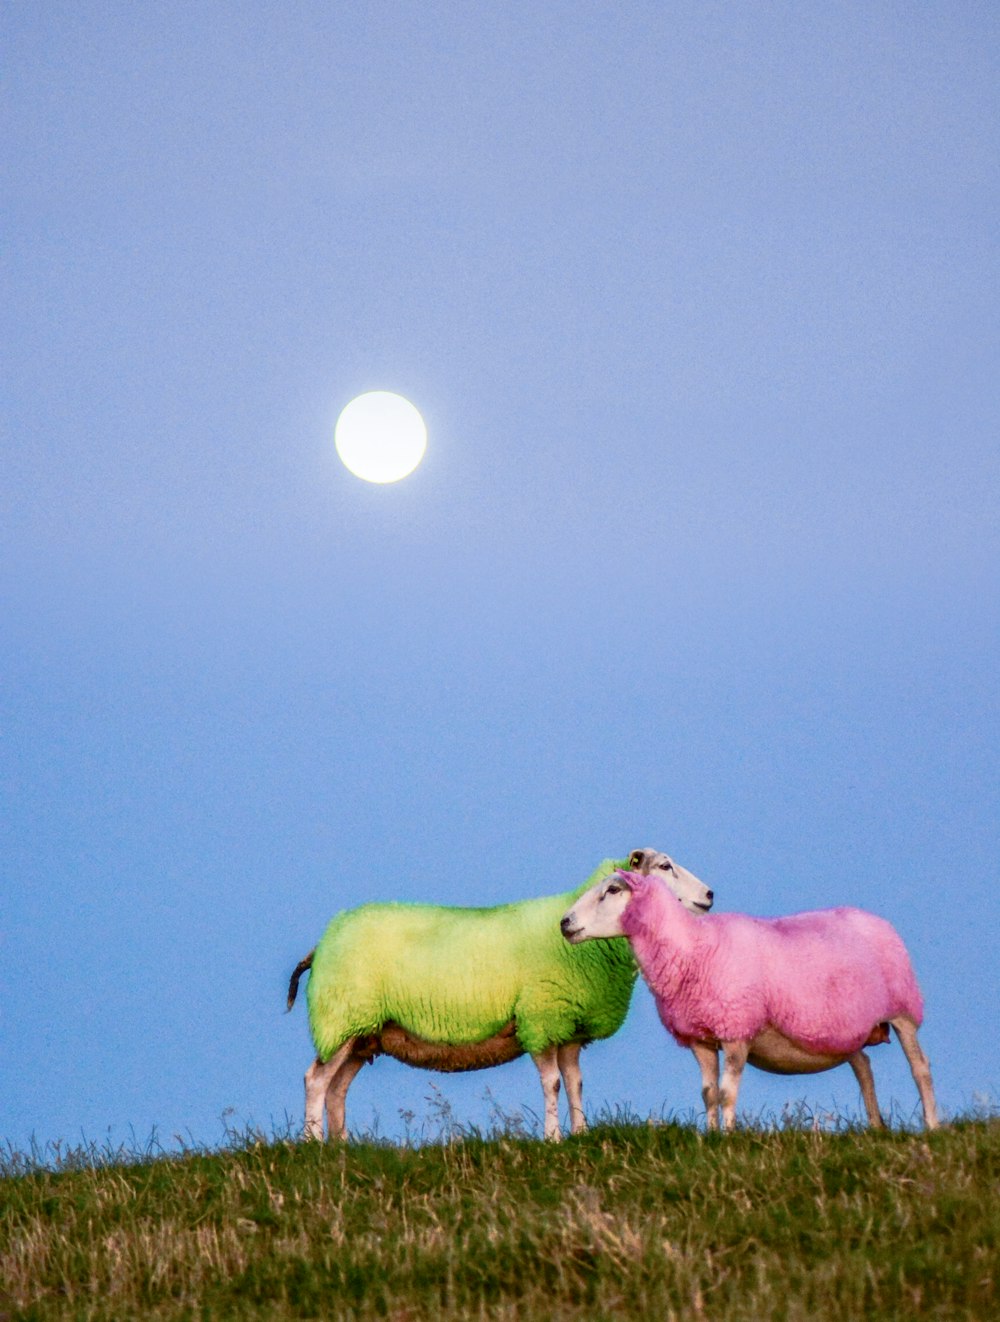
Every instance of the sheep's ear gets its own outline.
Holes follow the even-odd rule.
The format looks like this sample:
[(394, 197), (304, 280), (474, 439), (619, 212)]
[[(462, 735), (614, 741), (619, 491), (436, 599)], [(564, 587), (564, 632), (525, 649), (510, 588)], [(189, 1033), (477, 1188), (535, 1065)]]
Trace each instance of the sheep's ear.
[(622, 869), (616, 869), (615, 876), (627, 886), (629, 890), (635, 889), (636, 873)]

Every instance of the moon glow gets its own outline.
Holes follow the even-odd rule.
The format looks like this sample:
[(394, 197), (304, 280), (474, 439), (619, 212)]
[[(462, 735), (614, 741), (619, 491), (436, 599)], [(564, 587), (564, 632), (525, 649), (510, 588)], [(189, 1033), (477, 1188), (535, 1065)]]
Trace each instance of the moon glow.
[(341, 412), (335, 427), (335, 444), (338, 455), (350, 472), (368, 482), (383, 484), (395, 482), (410, 474), (420, 462), (426, 449), (427, 433), (423, 419), (414, 405), (400, 395), (385, 391), (372, 391), (356, 397)]

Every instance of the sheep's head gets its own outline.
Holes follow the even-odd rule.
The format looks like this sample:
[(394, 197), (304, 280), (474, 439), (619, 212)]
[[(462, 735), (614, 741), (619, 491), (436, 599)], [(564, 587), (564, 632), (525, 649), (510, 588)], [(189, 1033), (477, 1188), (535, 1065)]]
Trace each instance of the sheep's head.
[(560, 925), (563, 936), (573, 945), (594, 938), (609, 938), (624, 935), (622, 917), (635, 889), (647, 881), (639, 873), (618, 870), (592, 887), (576, 900), (573, 906), (563, 917)]
[(713, 893), (698, 878), (672, 861), (668, 856), (653, 850), (635, 850), (630, 857), (628, 869), (619, 869), (593, 886), (577, 899), (561, 921), (561, 930), (565, 938), (573, 944), (589, 939), (625, 936), (623, 917), (634, 894), (652, 886), (666, 885), (686, 909), (696, 913), (709, 911), (713, 901)]
[(628, 860), (628, 871), (643, 877), (654, 876), (663, 881), (687, 909), (696, 913), (709, 912), (714, 900), (714, 893), (693, 874), (678, 865), (664, 853), (651, 849), (639, 849), (633, 851)]

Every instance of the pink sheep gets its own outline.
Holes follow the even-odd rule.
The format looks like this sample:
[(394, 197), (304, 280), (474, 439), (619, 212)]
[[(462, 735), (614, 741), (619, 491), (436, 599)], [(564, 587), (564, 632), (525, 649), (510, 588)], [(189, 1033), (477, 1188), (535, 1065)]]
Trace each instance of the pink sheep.
[[(625, 935), (654, 997), (662, 1023), (681, 1045), (690, 1046), (700, 1066), (708, 1128), (717, 1129), (720, 1103), (726, 1130), (733, 1129), (739, 1082), (746, 1063), (776, 1074), (816, 1073), (849, 1062), (858, 1080), (870, 1125), (882, 1127), (870, 1063), (863, 1047), (888, 1041), (891, 1023), (904, 1050), (919, 1093), (927, 1129), (939, 1125), (929, 1065), (916, 1036), (923, 1017), (923, 1000), (903, 941), (888, 922), (866, 911), (843, 907), (766, 920), (729, 912), (696, 917), (684, 911), (662, 880), (620, 870), (586, 891), (561, 920), (561, 930), (570, 943)], [(721, 1048), (725, 1061), (720, 1088), (718, 1052)]]

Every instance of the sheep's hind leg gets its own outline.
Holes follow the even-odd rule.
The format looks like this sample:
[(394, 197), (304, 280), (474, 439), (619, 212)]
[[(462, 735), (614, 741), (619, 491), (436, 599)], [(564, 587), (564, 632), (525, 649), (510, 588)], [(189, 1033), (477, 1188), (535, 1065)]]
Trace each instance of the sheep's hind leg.
[(365, 1056), (351, 1056), (341, 1066), (329, 1084), (325, 1100), (327, 1120), (327, 1132), (331, 1139), (336, 1137), (345, 1141), (348, 1136), (346, 1124), (346, 1098), (349, 1087), (365, 1062)]
[(719, 1076), (719, 1066), (717, 1049), (704, 1043), (693, 1043), (692, 1050), (701, 1071), (702, 1083), (702, 1097), (706, 1112), (706, 1126), (709, 1131), (718, 1130)]
[(864, 1050), (858, 1050), (847, 1058), (859, 1084), (869, 1124), (873, 1128), (884, 1128), (884, 1123), (878, 1106), (870, 1060)]
[(578, 1042), (560, 1045), (557, 1050), (558, 1065), (566, 1091), (570, 1111), (571, 1133), (576, 1134), (584, 1132), (587, 1126), (582, 1104), (582, 1074), (579, 1063), (581, 1046)]
[(325, 1063), (318, 1056), (305, 1074), (305, 1117), (304, 1138), (323, 1140), (323, 1117), (326, 1094), (339, 1069), (351, 1055), (355, 1039), (350, 1037)]
[(939, 1126), (935, 1097), (929, 1062), (919, 1043), (915, 1024), (907, 1017), (902, 1016), (890, 1021), (896, 1033), (909, 1064), (922, 1104), (925, 1126), (928, 1130), (935, 1129)]
[(723, 1125), (726, 1132), (732, 1131), (735, 1125), (735, 1117), (736, 1105), (742, 1073), (747, 1061), (749, 1050), (749, 1043), (745, 1041), (722, 1042), (723, 1058), (723, 1070), (719, 1093), (719, 1099), (722, 1111)]
[(559, 1141), (561, 1137), (558, 1114), (558, 1098), (560, 1079), (557, 1047), (553, 1045), (537, 1053), (533, 1053), (532, 1057), (540, 1075), (544, 1101), (544, 1138), (548, 1140)]

